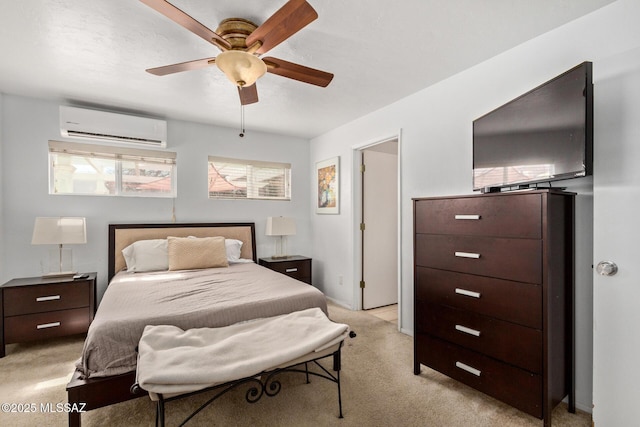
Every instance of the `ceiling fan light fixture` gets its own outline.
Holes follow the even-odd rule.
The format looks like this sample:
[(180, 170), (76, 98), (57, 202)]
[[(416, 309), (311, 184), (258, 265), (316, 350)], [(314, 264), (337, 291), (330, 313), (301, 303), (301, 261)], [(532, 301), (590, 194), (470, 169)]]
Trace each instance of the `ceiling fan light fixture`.
[(227, 77), (231, 82), (240, 87), (253, 85), (258, 79), (266, 73), (267, 67), (261, 59), (247, 52), (239, 50), (231, 50), (220, 53), (215, 59), (215, 63), (218, 67)]

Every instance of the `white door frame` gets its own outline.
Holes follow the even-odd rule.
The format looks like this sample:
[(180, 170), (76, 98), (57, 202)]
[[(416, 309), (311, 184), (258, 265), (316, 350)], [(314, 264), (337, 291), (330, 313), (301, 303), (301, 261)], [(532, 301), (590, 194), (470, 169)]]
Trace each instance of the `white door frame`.
[(402, 328), (403, 321), (402, 316), (402, 205), (402, 182), (401, 178), (402, 174), (401, 150), (402, 144), (402, 133), (400, 129), (397, 134), (362, 143), (356, 144), (352, 146), (351, 158), (352, 164), (352, 192), (353, 196), (351, 201), (353, 214), (352, 223), (354, 249), (353, 254), (354, 258), (353, 263), (353, 281), (354, 285), (353, 294), (353, 308), (356, 310), (362, 310), (359, 282), (362, 275), (362, 245), (360, 235), (360, 222), (362, 215), (362, 206), (361, 202), (362, 198), (361, 189), (362, 180), (360, 169), (361, 151), (367, 148), (383, 143), (395, 140), (398, 142), (398, 174), (397, 178), (398, 188), (398, 198), (397, 202), (398, 216), (397, 244), (398, 250), (397, 256), (398, 268), (397, 276), (398, 292), (398, 330)]

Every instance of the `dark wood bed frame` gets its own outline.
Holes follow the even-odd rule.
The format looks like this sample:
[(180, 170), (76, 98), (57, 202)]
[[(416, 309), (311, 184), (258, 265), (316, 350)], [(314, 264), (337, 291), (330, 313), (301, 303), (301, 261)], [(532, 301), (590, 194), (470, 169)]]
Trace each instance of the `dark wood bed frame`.
[[(68, 421), (70, 427), (79, 427), (81, 423), (81, 413), (92, 410), (148, 395), (142, 390), (138, 389), (134, 394), (131, 389), (135, 382), (136, 371), (115, 376), (87, 379), (82, 379), (80, 372), (76, 370), (66, 388), (71, 411), (69, 412)], [(209, 227), (207, 228), (243, 227), (250, 228), (251, 240), (251, 251), (253, 260), (257, 262), (255, 234), (255, 223), (163, 223), (161, 224), (109, 224), (109, 242), (108, 277), (109, 282), (115, 274), (116, 258), (116, 231), (124, 229), (145, 229), (196, 228)]]

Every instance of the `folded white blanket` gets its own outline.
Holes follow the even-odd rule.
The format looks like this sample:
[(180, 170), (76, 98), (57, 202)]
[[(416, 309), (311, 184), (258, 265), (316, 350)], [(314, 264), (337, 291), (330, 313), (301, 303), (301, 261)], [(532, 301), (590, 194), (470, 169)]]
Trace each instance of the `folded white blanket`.
[(255, 375), (315, 351), (320, 351), (345, 339), (349, 331), (348, 325), (335, 323), (328, 319), (321, 309), (313, 308), (279, 316), (248, 321), (220, 328), (198, 328), (185, 331), (177, 327), (168, 325), (146, 326), (139, 344), (139, 355), (137, 367), (137, 382), (145, 391), (161, 394), (180, 394), (203, 389), (209, 386)]

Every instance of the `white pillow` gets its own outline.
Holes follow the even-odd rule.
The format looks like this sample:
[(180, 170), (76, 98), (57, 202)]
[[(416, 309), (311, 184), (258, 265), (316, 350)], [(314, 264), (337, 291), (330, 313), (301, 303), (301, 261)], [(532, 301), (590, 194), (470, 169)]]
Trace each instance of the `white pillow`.
[(225, 243), (226, 251), (228, 262), (237, 262), (240, 258), (241, 254), (241, 250), (243, 243), (242, 241), (234, 239), (225, 239)]
[(167, 239), (138, 240), (121, 251), (123, 255), (127, 266), (127, 271), (132, 272), (163, 271), (167, 271), (169, 266), (168, 259)]
[(134, 249), (134, 245), (132, 244), (125, 248), (121, 251), (125, 261), (126, 265), (127, 271), (132, 271), (135, 265)]

